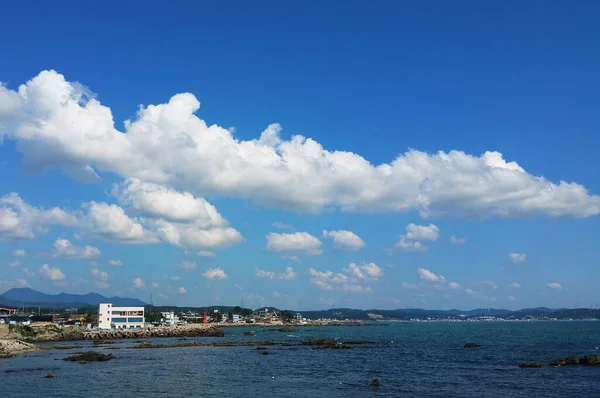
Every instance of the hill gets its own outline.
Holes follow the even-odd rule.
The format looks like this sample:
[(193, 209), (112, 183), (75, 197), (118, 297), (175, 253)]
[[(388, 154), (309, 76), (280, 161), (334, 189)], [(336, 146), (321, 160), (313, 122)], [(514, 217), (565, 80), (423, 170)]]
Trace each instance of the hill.
[(0, 305), (14, 307), (20, 307), (25, 306), (51, 308), (59, 309), (76, 307), (81, 308), (96, 306), (100, 303), (111, 303), (117, 306), (144, 306), (148, 304), (136, 298), (106, 297), (96, 293), (90, 293), (83, 295), (62, 293), (54, 295), (50, 294), (46, 294), (29, 288), (13, 288), (0, 295)]

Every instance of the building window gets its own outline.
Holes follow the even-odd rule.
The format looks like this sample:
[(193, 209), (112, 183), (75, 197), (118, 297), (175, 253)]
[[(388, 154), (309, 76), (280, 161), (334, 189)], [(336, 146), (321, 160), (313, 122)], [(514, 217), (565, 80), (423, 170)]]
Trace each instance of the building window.
[(117, 323), (125, 323), (127, 322), (127, 318), (114, 318), (113, 317), (112, 322)]
[(136, 317), (138, 318), (128, 318), (128, 322), (131, 323), (137, 323), (144, 322), (144, 318), (140, 317)]

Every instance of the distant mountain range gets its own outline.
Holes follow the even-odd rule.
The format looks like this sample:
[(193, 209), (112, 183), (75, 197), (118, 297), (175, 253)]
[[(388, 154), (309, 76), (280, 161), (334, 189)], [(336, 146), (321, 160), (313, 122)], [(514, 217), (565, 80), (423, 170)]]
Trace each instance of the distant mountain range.
[(61, 309), (68, 308), (82, 308), (96, 306), (101, 303), (111, 303), (117, 306), (144, 306), (148, 304), (136, 298), (106, 297), (96, 293), (90, 293), (83, 295), (62, 293), (54, 295), (50, 294), (46, 294), (29, 288), (13, 288), (0, 295), (0, 306), (5, 306), (21, 308), (22, 307), (37, 307)]
[[(392, 320), (405, 320), (414, 318), (423, 319), (430, 318), (434, 319), (454, 317), (465, 315), (469, 317), (490, 316), (505, 318), (523, 318), (529, 315), (536, 317), (577, 318), (600, 318), (600, 309), (567, 309), (563, 308), (557, 309), (539, 307), (529, 309), (513, 310), (485, 308), (465, 311), (455, 309), (447, 310), (403, 309), (390, 310), (338, 308), (323, 310), (300, 311), (303, 317), (313, 319), (326, 318), (367, 320), (371, 319)], [(0, 295), (0, 307), (41, 307), (45, 309), (86, 308), (95, 307), (100, 303), (111, 303), (117, 306), (144, 306), (151, 308), (147, 303), (135, 298), (106, 297), (96, 293), (90, 293), (82, 295), (62, 293), (55, 295), (42, 293), (29, 288), (14, 288)], [(212, 313), (215, 309), (222, 313), (227, 313), (233, 310), (234, 306), (208, 306), (200, 307), (154, 306), (153, 311), (160, 311), (173, 310), (179, 312), (185, 312), (189, 311), (200, 312), (204, 311)], [(267, 308), (271, 311), (281, 311), (275, 307), (261, 307), (260, 309)], [(298, 311), (289, 311), (295, 314)]]

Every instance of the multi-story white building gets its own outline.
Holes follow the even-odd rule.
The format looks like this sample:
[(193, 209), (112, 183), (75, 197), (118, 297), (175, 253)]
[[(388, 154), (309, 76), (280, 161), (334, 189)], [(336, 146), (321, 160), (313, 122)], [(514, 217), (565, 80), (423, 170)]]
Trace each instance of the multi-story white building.
[(169, 325), (177, 325), (179, 322), (179, 317), (172, 311), (170, 312), (162, 312), (162, 316), (165, 323)]
[(144, 307), (116, 307), (109, 303), (99, 304), (98, 317), (98, 325), (99, 329), (132, 329), (144, 327)]

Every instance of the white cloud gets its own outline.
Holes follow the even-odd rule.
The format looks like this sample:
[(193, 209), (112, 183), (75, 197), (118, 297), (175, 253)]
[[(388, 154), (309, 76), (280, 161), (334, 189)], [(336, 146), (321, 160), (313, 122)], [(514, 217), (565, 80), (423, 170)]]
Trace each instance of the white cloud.
[(215, 280), (223, 280), (227, 278), (229, 276), (220, 268), (216, 268), (212, 269), (208, 269), (201, 275), (208, 279)]
[(444, 276), (440, 275), (436, 275), (436, 274), (427, 269), (422, 268), (418, 268), (417, 270), (418, 276), (419, 274), (420, 279), (427, 281), (434, 282), (444, 282), (445, 280)]
[(131, 178), (113, 188), (113, 193), (122, 204), (128, 205), (153, 218), (162, 218), (170, 221), (181, 222), (192, 222), (200, 228), (218, 227), (227, 225), (227, 223), (218, 212), (215, 207), (203, 198), (198, 198), (188, 192), (179, 192), (158, 184), (143, 182), (137, 178)]
[(477, 285), (483, 285), (491, 287), (493, 289), (498, 289), (498, 288), (495, 282), (487, 280), (482, 280), (484, 281), (478, 281), (474, 283)]
[(345, 211), (382, 212), (418, 211), (423, 217), (446, 215), (475, 218), (493, 217), (521, 217), (537, 215), (586, 217), (600, 214), (600, 197), (590, 194), (582, 185), (562, 181), (557, 184), (528, 173), (515, 162), (507, 162), (499, 152), (489, 152), (476, 156), (457, 151), (430, 153), (411, 150), (384, 164), (373, 164), (356, 153), (326, 149), (313, 139), (297, 136), (284, 141), (279, 124), (271, 124), (258, 139), (246, 141), (235, 138), (228, 129), (207, 123), (196, 116), (200, 103), (192, 93), (176, 94), (167, 103), (140, 108), (135, 119), (126, 121), (124, 131), (116, 130), (111, 110), (94, 98), (82, 84), (70, 83), (56, 71), (43, 71), (15, 91), (0, 85), (0, 137), (17, 141), (26, 168), (32, 172), (54, 167), (60, 168), (72, 177), (87, 181), (100, 179), (96, 170), (152, 183), (167, 184), (181, 190), (230, 197), (250, 198), (284, 208), (302, 211), (319, 211), (330, 208), (340, 208)]
[(162, 293), (158, 293), (158, 296), (163, 299), (168, 299), (168, 296)]
[(93, 279), (94, 279), (96, 287), (101, 288), (109, 288), (110, 286), (108, 283), (108, 273), (103, 271), (99, 271), (98, 269), (93, 268), (89, 271), (91, 274)]
[(23, 257), (27, 256), (27, 254), (25, 250), (23, 249), (17, 249), (13, 251), (13, 255), (17, 257)]
[(187, 271), (191, 271), (197, 268), (197, 266), (195, 262), (186, 261), (182, 261), (182, 262), (178, 264), (178, 267), (183, 270)]
[(187, 293), (187, 289), (184, 288), (184, 287), (180, 287), (179, 286), (178, 291), (180, 294), (185, 294)]
[[(340, 273), (334, 273), (330, 271), (321, 272), (311, 267), (308, 271), (312, 283), (316, 286), (323, 290), (341, 290), (350, 293), (369, 293), (373, 291), (370, 287), (366, 287), (353, 283), (349, 283), (350, 279), (347, 275)], [(346, 268), (344, 272), (352, 272), (353, 267)]]
[(292, 225), (277, 221), (272, 223), (272, 226), (280, 229), (287, 230), (293, 230), (294, 228)]
[(384, 275), (384, 271), (374, 263), (370, 263), (359, 266), (354, 263), (350, 263), (344, 270), (345, 273), (356, 279), (361, 280), (368, 278), (374, 279), (378, 279)]
[(325, 238), (330, 237), (334, 240), (334, 247), (338, 249), (353, 251), (357, 251), (366, 246), (366, 244), (359, 236), (354, 233), (350, 231), (344, 230), (335, 230), (329, 231), (323, 230), (321, 235)]
[(480, 292), (475, 291), (471, 289), (465, 289), (465, 292), (470, 296), (474, 298), (486, 301), (496, 301), (495, 297), (489, 297), (484, 294)]
[(513, 303), (517, 301), (516, 297), (512, 296), (508, 296), (507, 299), (512, 302), (513, 302)]
[(448, 287), (452, 289), (460, 289), (461, 287), (461, 285), (456, 282), (450, 282), (449, 284), (448, 282)]
[(120, 243), (133, 244), (157, 243), (158, 239), (151, 232), (144, 228), (138, 219), (130, 218), (121, 207), (114, 204), (99, 203), (93, 201), (84, 205), (87, 210), (87, 214), (81, 219), (81, 226), (83, 230), (81, 237), (92, 239), (98, 239)]
[(322, 243), (319, 239), (306, 232), (298, 232), (294, 233), (269, 233), (267, 236), (267, 243), (266, 250), (275, 252), (290, 251), (295, 251), (303, 253), (307, 255), (319, 255), (322, 253), (320, 248)]
[(300, 261), (299, 257), (292, 255), (294, 256), (282, 256), (283, 259), (285, 259), (296, 262), (297, 263), (301, 263), (301, 259)]
[(29, 269), (25, 267), (22, 267), (21, 270), (25, 275), (30, 276), (34, 276), (34, 273), (33, 272), (29, 271)]
[(139, 277), (132, 280), (132, 287), (138, 289), (138, 288), (142, 288), (145, 284), (145, 282)]
[(28, 283), (25, 279), (19, 279), (21, 278), (17, 279), (16, 278), (16, 283), (17, 287), (30, 287)]
[(214, 252), (208, 251), (200, 251), (196, 254), (201, 257), (214, 257), (216, 254)]
[(121, 260), (109, 260), (108, 263), (111, 266), (122, 266), (123, 264)]
[(515, 263), (524, 263), (526, 260), (526, 254), (521, 253), (517, 253), (511, 252), (513, 253), (509, 253), (509, 257), (512, 262)]
[(177, 276), (175, 275), (168, 278), (171, 280), (175, 280), (173, 281), (178, 280), (182, 279), (179, 277), (181, 276)]
[(519, 283), (515, 282), (514, 282), (510, 284), (509, 283), (508, 287), (513, 288), (521, 288), (521, 285)]
[(21, 265), (19, 260), (14, 260), (16, 261), (10, 262), (9, 261), (8, 266), (11, 267), (19, 267)]
[(90, 261), (89, 264), (90, 267), (98, 267), (99, 265), (100, 264), (96, 261)]
[(423, 286), (420, 284), (411, 284), (406, 282), (402, 282), (401, 285), (402, 287), (406, 289), (410, 289), (412, 290), (417, 289)]
[(275, 290), (273, 291), (272, 292), (273, 297), (281, 297), (281, 293)]
[(83, 247), (79, 247), (73, 244), (67, 239), (57, 239), (53, 245), (52, 257), (71, 259), (84, 259), (89, 260), (98, 258), (101, 256), (101, 252), (98, 248), (88, 245)]
[(152, 283), (152, 288), (158, 288), (161, 286), (157, 283)]
[(468, 239), (466, 238), (468, 237), (457, 237), (454, 235), (452, 235), (451, 238), (451, 242), (452, 244), (461, 245), (466, 244)]
[(155, 221), (155, 227), (157, 235), (164, 241), (172, 244), (178, 246), (199, 249), (216, 249), (228, 247), (235, 244), (243, 241), (243, 237), (236, 229), (229, 227), (219, 227), (208, 229), (202, 229), (195, 224), (170, 222), (161, 219)]
[(297, 278), (297, 274), (292, 267), (286, 267), (286, 271), (283, 273), (277, 273), (270, 271), (266, 271), (256, 267), (255, 270), (256, 275), (261, 278), (273, 280), (274, 279), (285, 280), (289, 280)]
[(400, 235), (400, 240), (396, 243), (395, 247), (403, 251), (410, 252), (423, 252), (429, 250), (429, 248), (421, 243), (420, 240), (435, 241), (439, 238), (439, 229), (436, 225), (432, 224), (426, 226), (422, 225), (417, 225), (411, 222), (406, 228), (406, 234)]
[(56, 267), (55, 268), (51, 267), (47, 264), (45, 264), (40, 268), (40, 272), (43, 277), (50, 280), (57, 282), (63, 281), (66, 278), (60, 268)]
[[(47, 233), (47, 227), (52, 225), (67, 226), (74, 226), (77, 222), (76, 216), (64, 210), (57, 207), (47, 209), (32, 206), (24, 202), (22, 198), (17, 193), (13, 192), (0, 197), (0, 241), (13, 241), (34, 239), (37, 234), (43, 234)], [(2, 134), (2, 106), (0, 103), (0, 143)], [(0, 92), (2, 91), (2, 87), (0, 84)], [(3, 95), (0, 93), (0, 100)]]
[(551, 283), (547, 283), (547, 285), (546, 286), (551, 289), (561, 290), (562, 288), (560, 284), (558, 283), (553, 282)]

